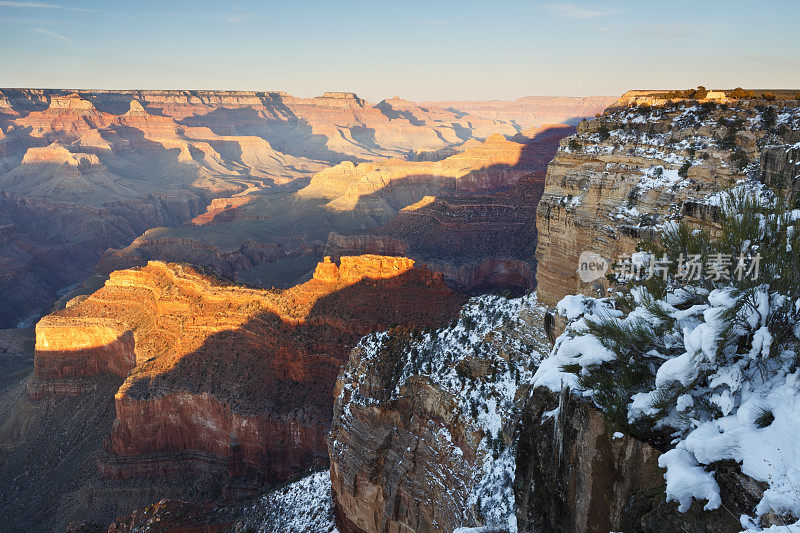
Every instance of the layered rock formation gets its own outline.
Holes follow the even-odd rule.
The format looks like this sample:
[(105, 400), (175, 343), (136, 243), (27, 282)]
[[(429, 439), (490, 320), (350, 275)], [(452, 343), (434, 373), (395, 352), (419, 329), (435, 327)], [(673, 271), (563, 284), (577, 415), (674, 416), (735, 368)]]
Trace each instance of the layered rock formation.
[[(442, 283), (463, 274), (463, 287), (483, 276), (492, 284), (529, 288), (531, 267), (512, 250), (532, 250), (535, 242), (533, 221), (542, 175), (522, 174), (508, 190), (489, 193), (479, 187), (465, 196), (427, 195), (404, 207), (377, 231), (330, 234), (328, 248), (341, 252), (356, 249), (421, 258), (445, 272), (436, 274), (407, 258), (374, 256), (321, 262), (309, 282), (282, 292), (219, 285), (185, 266), (150, 263), (140, 269), (113, 273), (104, 289), (43, 320), (37, 330), (37, 383), (84, 383), (105, 372), (126, 378), (114, 397), (115, 420), (99, 463), (102, 474), (113, 479), (175, 477), (179, 471), (205, 472), (211, 478), (225, 479), (224, 495), (241, 494), (254, 486), (229, 482), (235, 479), (285, 479), (306, 467), (325, 463), (326, 408), (334, 411), (327, 447), (336, 518), (340, 531), (452, 531), (460, 526), (523, 531), (731, 531), (760, 497), (763, 487), (726, 464), (715, 465), (727, 511), (704, 513), (697, 505), (684, 515), (665, 501), (656, 448), (626, 436), (610, 435), (598, 410), (576, 398), (529, 390), (533, 372), (564, 317), (546, 316), (534, 295), (514, 300), (490, 296), (470, 300), (454, 323), (442, 329), (427, 327), (448, 322), (463, 301)], [(539, 224), (541, 239), (540, 291), (547, 304), (573, 290), (605, 290), (604, 282), (583, 288), (572, 276), (582, 247), (607, 255), (632, 251), (636, 241), (653, 236), (666, 222), (680, 218), (712, 226), (717, 208), (714, 194), (748, 172), (795, 194), (795, 133), (800, 123), (796, 107), (784, 106), (774, 112), (746, 104), (734, 109), (680, 102), (661, 108), (619, 108), (579, 127), (577, 136), (565, 141), (549, 170)], [(118, 522), (119, 530), (167, 525), (227, 526), (236, 521), (205, 507), (164, 502)], [(329, 183), (342, 181), (345, 172), (308, 186), (322, 206), (339, 198)], [(381, 165), (369, 163), (350, 196), (375, 195), (374, 178)], [(230, 228), (215, 221), (220, 213), (248, 205), (225, 202), (189, 230)], [(353, 95), (326, 95), (336, 110), (360, 104)], [(482, 252), (485, 271), (452, 258)], [(403, 113), (407, 103), (382, 103), (385, 113)], [(299, 205), (288, 194), (280, 199), (291, 209)], [(333, 388), (333, 377), (355, 345)], [(304, 210), (298, 217), (334, 209)], [(355, 176), (360, 165), (342, 165)], [(329, 522), (327, 499), (321, 511)]]
[(626, 254), (634, 253), (637, 241), (652, 238), (663, 224), (680, 219), (699, 225), (714, 223), (713, 194), (733, 185), (747, 175), (764, 175), (765, 181), (774, 181), (774, 168), (788, 170), (789, 152), (798, 135), (790, 123), (797, 120), (796, 102), (780, 103), (770, 108), (762, 102), (739, 102), (726, 107), (710, 102), (679, 101), (659, 107), (618, 107), (593, 120), (579, 124), (576, 135), (562, 141), (560, 150), (548, 168), (544, 192), (537, 211), (539, 242), (536, 253), (538, 292), (542, 302), (552, 305), (566, 295), (579, 291), (604, 291), (608, 284), (605, 276), (589, 284), (582, 283), (577, 275), (579, 255), (585, 251), (596, 252), (612, 264)]
[(334, 162), (403, 155), (410, 150), (434, 150), (475, 137), (484, 138), (493, 133), (514, 134), (518, 129), (508, 122), (468, 116), (436, 106), (426, 109), (408, 102), (401, 112), (391, 113), (391, 104), (373, 106), (352, 93), (328, 93), (316, 98), (297, 98), (281, 92), (217, 91), (98, 91), (16, 90), (0, 90), (4, 107), (0, 107), (8, 140), (23, 140), (21, 128), (30, 128), (30, 138), (46, 142), (57, 140), (92, 150), (102, 160), (118, 153), (123, 146), (158, 157), (158, 164), (168, 164), (165, 151), (174, 151), (173, 164), (183, 163), (201, 180), (230, 176), (290, 179), (306, 173), (321, 161)]
[(513, 434), (516, 417), (514, 408), (515, 396), (538, 352), (547, 348), (541, 331), (542, 310), (533, 304), (533, 297), (509, 301), (501, 297), (480, 297), (465, 306), (458, 321), (451, 327), (429, 333), (413, 332), (400, 328), (366, 338), (353, 350), (337, 381), (334, 418), (329, 440), (333, 492), (337, 524), (341, 532), (418, 531), (453, 532), (457, 527), (485, 525), (503, 532), (512, 525)]
[[(13, 216), (0, 208), (0, 225), (16, 223), (18, 249), (33, 248), (37, 253), (7, 249), (0, 251), (0, 261), (14, 263), (7, 285), (25, 287), (22, 298), (10, 297), (0, 328), (37, 314), (57, 297), (57, 292), (86, 276), (104, 248), (123, 248), (148, 229), (164, 226), (175, 227), (192, 220), (198, 225), (226, 225), (226, 229), (162, 233), (159, 238), (186, 239), (217, 248), (220, 254), (230, 254), (247, 242), (278, 244), (281, 251), (264, 261), (234, 259), (217, 272), (228, 275), (260, 267), (242, 278), (252, 281), (264, 278), (285, 286), (301, 276), (299, 264), (307, 267), (322, 256), (306, 253), (302, 239), (314, 233), (323, 244), (331, 228), (325, 211), (315, 211), (317, 199), (285, 199), (300, 186), (278, 187), (343, 161), (358, 162), (410, 157), (417, 153), (462, 152), (468, 143), (498, 133), (511, 137), (524, 128), (509, 120), (481, 117), (435, 105), (422, 106), (395, 98), (373, 106), (352, 93), (327, 93), (317, 98), (296, 98), (281, 92), (193, 91), (87, 91), (0, 89), (0, 191), (45, 204), (47, 210), (61, 210), (66, 203), (97, 209), (82, 224), (99, 215), (107, 225), (126, 226), (124, 232), (102, 240), (53, 225), (48, 243), (34, 237), (30, 228), (13, 220)], [(337, 231), (363, 230), (385, 220), (402, 205), (388, 209), (382, 199), (362, 204), (360, 216), (339, 218)], [(173, 240), (167, 254), (161, 245), (137, 253), (127, 262), (119, 258), (110, 261), (114, 267), (142, 264), (150, 259), (192, 260), (193, 251)], [(495, 188), (508, 177), (488, 170), (479, 177)], [(64, 277), (51, 265), (53, 257), (77, 275)], [(65, 257), (55, 241), (69, 243), (73, 256)], [(265, 231), (263, 222), (270, 218), (276, 225), (275, 231)], [(291, 264), (262, 267), (287, 256)], [(297, 231), (290, 230), (299, 220), (308, 224)], [(286, 221), (286, 206), (297, 216)], [(222, 199), (204, 212), (205, 206), (216, 198)], [(402, 194), (389, 203), (401, 202)], [(301, 255), (308, 259), (292, 262)]]
[[(513, 187), (499, 193), (461, 194), (426, 196), (419, 201), (405, 207), (389, 222), (367, 233), (344, 234), (332, 232), (325, 252), (334, 255), (371, 252), (408, 255), (442, 272), (450, 284), (469, 291), (505, 289), (523, 292), (534, 287), (536, 236), (536, 209), (543, 187), (544, 170), (562, 138), (575, 130), (567, 126), (550, 126), (528, 133), (521, 141), (526, 173), (517, 177)], [(516, 144), (498, 140), (486, 143), (483, 149)], [(459, 161), (459, 156), (453, 156), (440, 163), (452, 162)]]
[(219, 285), (188, 267), (152, 262), (140, 269), (114, 272), (101, 290), (41, 320), (37, 326), (36, 375), (43, 383), (110, 373), (126, 379), (115, 395), (116, 418), (101, 465), (102, 474), (112, 477), (185, 475), (193, 469), (227, 477), (263, 480), (284, 479), (305, 469), (326, 464), (325, 441), (332, 410), (332, 388), (340, 365), (353, 345), (363, 334), (395, 324), (423, 327), (446, 322), (456, 313), (463, 299), (444, 285), (441, 275), (414, 266), (413, 260), (377, 256), (343, 257), (339, 265), (328, 260), (319, 264), (311, 281), (285, 291), (267, 291)]

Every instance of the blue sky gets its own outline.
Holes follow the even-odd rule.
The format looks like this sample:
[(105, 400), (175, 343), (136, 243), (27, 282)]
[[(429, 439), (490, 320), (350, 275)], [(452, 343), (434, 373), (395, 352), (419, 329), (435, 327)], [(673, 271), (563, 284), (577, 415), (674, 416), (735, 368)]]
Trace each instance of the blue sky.
[(487, 0), (477, 1), (282, 1), (138, 1), (0, 0), (0, 87), (139, 88), (185, 88), (283, 90), (299, 96), (315, 96), (326, 90), (351, 90), (373, 102), (397, 94), (412, 100), (514, 98), (529, 95), (616, 95), (629, 88), (714, 87), (800, 88), (800, 0), (724, 1), (642, 1), (570, 2)]

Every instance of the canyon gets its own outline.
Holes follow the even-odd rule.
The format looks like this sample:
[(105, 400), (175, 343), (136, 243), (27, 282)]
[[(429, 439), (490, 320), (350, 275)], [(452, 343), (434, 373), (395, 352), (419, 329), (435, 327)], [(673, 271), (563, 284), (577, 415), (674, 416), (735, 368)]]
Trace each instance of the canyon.
[[(383, 224), (394, 212), (425, 197), (425, 192), (457, 193), (452, 178), (461, 177), (476, 191), (474, 180), (487, 180), (478, 188), (507, 187), (515, 178), (503, 175), (502, 163), (479, 178), (479, 157), (463, 156), (455, 164), (473, 165), (474, 173), (431, 175), (445, 168), (414, 163), (415, 159), (440, 158), (473, 148), (476, 156), (482, 155), (474, 144), (498, 133), (512, 140), (525, 129), (511, 119), (477, 115), (433, 104), (422, 105), (395, 97), (373, 105), (349, 92), (329, 92), (315, 98), (297, 98), (280, 91), (99, 91), (43, 89), (0, 89), (0, 261), (4, 265), (0, 289), (3, 300), (0, 328), (29, 323), (47, 311), (52, 302), (96, 271), (100, 275), (155, 259), (195, 262), (223, 275), (268, 288), (273, 285), (287, 287), (309, 277), (332, 230), (349, 233)], [(403, 179), (380, 199), (368, 195), (351, 215), (341, 213), (342, 201), (331, 206), (323, 197), (300, 192), (316, 172), (341, 164), (340, 173), (370, 161), (389, 170), (408, 165), (407, 173), (419, 173), (419, 180)], [(601, 111), (606, 100), (565, 99), (558, 109), (572, 121)], [(524, 170), (544, 170), (535, 155), (504, 164)], [(526, 107), (524, 114), (537, 114), (538, 104)]]
[[(797, 178), (794, 155), (800, 117), (796, 100), (769, 109), (763, 102), (718, 103), (680, 100), (654, 102), (649, 94), (626, 95), (603, 115), (578, 125), (576, 134), (561, 141), (559, 150), (549, 167), (537, 213), (537, 295), (502, 301), (474, 298), (463, 307), (457, 324), (432, 334), (394, 330), (362, 339), (339, 376), (335, 414), (329, 442), (334, 515), (338, 529), (349, 533), (404, 531), (740, 531), (740, 516), (748, 515), (766, 494), (767, 484), (745, 475), (736, 461), (713, 463), (714, 477), (720, 488), (721, 508), (712, 511), (698, 503), (680, 508), (665, 496), (664, 466), (658, 459), (664, 447), (610, 430), (608, 418), (596, 405), (564, 387), (558, 395), (531, 378), (573, 315), (579, 295), (555, 304), (569, 294), (604, 296), (622, 283), (611, 275), (583, 284), (577, 274), (580, 253), (588, 249), (610, 260), (638, 251), (637, 243), (655, 240), (666, 224), (681, 220), (693, 228), (717, 229), (721, 191), (753, 180), (773, 184), (793, 206)], [(769, 514), (761, 519), (761, 528), (794, 520)]]
[[(447, 280), (453, 287), (469, 290), (479, 286), (491, 286), (493, 277), (501, 278), (507, 265), (517, 278), (506, 283), (498, 279), (498, 288), (531, 289), (533, 248), (482, 248), (483, 241), (468, 248), (467, 243), (485, 238), (484, 224), (491, 224), (495, 232), (523, 221), (522, 212), (536, 204), (519, 199), (540, 192), (544, 171), (561, 138), (573, 131), (571, 127), (553, 125), (514, 134), (509, 140), (497, 133), (484, 141), (471, 140), (460, 146), (458, 152), (436, 161), (413, 161), (395, 158), (356, 164), (346, 161), (316, 173), (300, 188), (288, 185), (275, 192), (236, 196), (236, 201), (208, 216), (198, 217), (190, 226), (151, 229), (125, 248), (107, 251), (98, 262), (99, 273), (140, 265), (151, 259), (186, 261), (210, 268), (214, 273), (254, 285), (284, 287), (304, 280), (313, 264), (325, 254), (334, 256), (372, 253), (393, 254), (402, 247), (402, 255), (430, 264), (447, 273)], [(432, 234), (424, 250), (415, 245), (361, 245), (357, 243), (408, 241), (410, 225), (429, 225), (431, 217), (446, 219), (426, 229)], [(518, 240), (536, 241), (526, 225)]]
[[(332, 418), (335, 378), (352, 345), (366, 333), (399, 324), (414, 328), (441, 325), (456, 315), (466, 292), (500, 288), (527, 290), (533, 286), (534, 211), (547, 163), (571, 127), (560, 125), (525, 130), (508, 120), (482, 117), (394, 98), (373, 106), (351, 93), (328, 93), (316, 99), (295, 98), (286, 94), (209, 91), (74, 91), (13, 89), (0, 95), (0, 257), (3, 263), (1, 326), (29, 326), (55, 304), (54, 311), (37, 324), (34, 374), (26, 377), (30, 355), (13, 358), (2, 400), (3, 476), (18, 479), (0, 494), (3, 524), (28, 524), (35, 529), (63, 528), (71, 521), (107, 522), (153, 501), (155, 495), (202, 501), (249, 497), (274, 483), (329, 463), (325, 441)], [(434, 221), (425, 246), (413, 236)], [(356, 243), (397, 241), (395, 248)], [(21, 492), (30, 494), (26, 506), (14, 502)], [(519, 233), (516, 247), (503, 241)], [(237, 290), (230, 279), (249, 285)], [(45, 443), (44, 434), (61, 435)]]
[[(567, 123), (563, 100), (420, 104), (393, 98), (372, 107), (351, 93), (329, 93), (318, 99), (297, 99), (281, 93), (186, 92), (147, 93), (57, 95), (56, 106), (44, 93), (8, 94), (7, 114), (52, 131), (38, 112), (99, 114), (68, 128), (73, 136), (127, 107), (117, 125), (152, 112), (150, 137), (176, 141), (175, 155), (190, 154), (195, 174), (167, 193), (114, 191), (81, 204), (55, 201), (62, 180), (91, 180), (115, 167), (95, 152), (49, 138), (23, 155), (18, 166), (42, 165), (38, 183), (19, 169), (0, 176), (15, 188), (3, 196), (17, 221), (2, 234), (18, 249), (33, 250), (24, 240), (42, 239), (39, 261), (61, 245), (58, 264), (90, 241), (95, 250), (73, 277), (93, 279), (65, 294), (55, 310), (36, 323), (33, 375), (12, 368), (0, 401), (7, 415), (0, 423), (2, 476), (15, 481), (0, 492), (3, 523), (40, 529), (94, 527), (113, 532), (189, 526), (209, 530), (311, 530), (363, 533), (390, 531), (733, 531), (765, 494), (765, 486), (728, 463), (714, 465), (726, 512), (694, 505), (686, 512), (665, 498), (660, 445), (610, 431), (598, 406), (564, 390), (560, 395), (534, 385), (534, 375), (573, 315), (560, 301), (567, 295), (605, 296), (622, 285), (611, 274), (583, 284), (577, 274), (580, 252), (593, 251), (612, 264), (677, 221), (716, 232), (722, 190), (762, 182), (784, 192), (788, 202), (796, 203), (800, 114), (795, 99), (777, 101), (667, 98), (663, 91), (629, 92), (598, 116), (573, 125), (527, 122), (514, 115), (545, 101), (543, 116)], [(282, 176), (254, 163), (245, 174), (212, 174), (191, 129), (206, 128), (221, 138), (256, 136), (284, 155)], [(57, 234), (19, 233), (50, 208), (87, 238), (70, 248)], [(313, 131), (292, 149), (278, 141), (288, 112)], [(32, 351), (22, 331), (0, 341), (6, 351)], [(328, 124), (352, 119), (373, 129), (335, 129)], [(480, 113), (468, 138), (455, 124)], [(595, 106), (610, 102), (585, 99), (578, 117)], [(27, 510), (18, 497), (32, 494)]]

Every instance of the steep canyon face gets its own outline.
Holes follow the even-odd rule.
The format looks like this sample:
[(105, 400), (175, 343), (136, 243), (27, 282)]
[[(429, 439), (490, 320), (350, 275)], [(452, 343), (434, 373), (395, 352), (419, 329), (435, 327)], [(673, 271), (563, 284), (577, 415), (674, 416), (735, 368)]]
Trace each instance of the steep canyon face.
[(343, 257), (340, 265), (327, 261), (319, 264), (311, 281), (283, 292), (219, 286), (188, 268), (153, 262), (140, 269), (114, 272), (101, 290), (57, 313), (47, 316), (37, 326), (36, 377), (45, 382), (110, 373), (126, 379), (115, 395), (116, 418), (107, 448), (111, 456), (100, 468), (107, 476), (120, 477), (165, 473), (179, 468), (148, 454), (194, 451), (202, 464), (207, 453), (209, 468), (222, 468), (227, 475), (279, 480), (309, 467), (325, 464), (324, 442), (332, 408), (332, 385), (349, 349), (364, 333), (400, 322), (422, 327), (450, 319), (463, 299), (445, 287), (439, 274), (414, 267), (412, 260), (377, 256)]
[(698, 531), (718, 533), (740, 531), (739, 517), (749, 512), (758, 502), (763, 492), (763, 485), (742, 474), (731, 464), (717, 464), (716, 477), (723, 489), (724, 508), (708, 512), (697, 502), (685, 513), (679, 512), (675, 503), (666, 501), (663, 469), (658, 466), (659, 449), (632, 437), (609, 434), (603, 414), (592, 405), (569, 394), (556, 395), (543, 388), (537, 388), (526, 398), (517, 436), (516, 477), (514, 485), (518, 531), (528, 533), (543, 531), (599, 533), (609, 531), (673, 532)]
[[(367, 255), (319, 262), (310, 281), (287, 290), (262, 290), (221, 283), (184, 265), (152, 262), (138, 269), (113, 272), (102, 288), (91, 295), (73, 298), (64, 309), (43, 318), (36, 327), (35, 375), (23, 381), (19, 395), (7, 400), (10, 414), (66, 398), (87, 398), (87, 402), (112, 403), (109, 420), (92, 428), (93, 442), (102, 446), (84, 448), (84, 488), (73, 496), (89, 518), (108, 522), (122, 511), (129, 512), (166, 484), (162, 494), (202, 499), (235, 497), (263, 490), (264, 484), (289, 478), (312, 467), (325, 467), (328, 462), (326, 439), (333, 410), (333, 389), (338, 371), (361, 336), (396, 325), (422, 329), (447, 323), (456, 315), (465, 298), (446, 287), (440, 273), (415, 265), (412, 259)], [(98, 486), (128, 486), (132, 496), (111, 506), (103, 495), (104, 506), (87, 510), (83, 494)], [(14, 468), (38, 469), (16, 453), (7, 474), (18, 475)], [(25, 441), (26, 430), (17, 427), (12, 449), (21, 451), (32, 443)], [(64, 504), (57, 496), (47, 509)]]
[[(587, 284), (578, 278), (579, 256), (584, 251), (593, 251), (612, 263), (635, 251), (637, 242), (652, 239), (663, 225), (679, 219), (696, 226), (713, 227), (716, 206), (712, 195), (751, 175), (787, 191), (791, 202), (795, 182), (784, 177), (792, 175), (792, 147), (797, 141), (797, 132), (790, 123), (777, 124), (769, 116), (784, 116), (796, 104), (776, 104), (770, 112), (764, 102), (746, 101), (722, 106), (714, 102), (669, 102), (640, 92), (624, 95), (618, 107), (611, 109), (598, 118), (580, 124), (576, 135), (564, 140), (548, 169), (544, 192), (537, 210), (538, 245), (536, 249), (538, 293), (542, 302), (552, 306), (564, 296), (578, 292), (604, 294), (610, 282), (604, 277)], [(624, 106), (631, 100), (643, 105)]]
[[(0, 326), (12, 326), (27, 317), (42, 314), (61, 290), (85, 279), (99, 258), (98, 273), (145, 264), (149, 259), (195, 262), (217, 273), (261, 286), (290, 286), (310, 275), (332, 230), (343, 233), (363, 232), (386, 222), (401, 209), (430, 194), (492, 192), (512, 185), (519, 174), (543, 164), (530, 155), (513, 162), (499, 156), (498, 164), (483, 168), (480, 158), (493, 156), (474, 143), (498, 133), (514, 140), (525, 127), (511, 118), (478, 115), (436, 104), (421, 105), (394, 97), (373, 105), (351, 93), (328, 93), (316, 98), (296, 98), (282, 92), (195, 91), (86, 91), (2, 89), (0, 93), (0, 214), (0, 261), (4, 266), (0, 294), (7, 303), (0, 318)], [(318, 178), (305, 193), (298, 193), (316, 172), (337, 164), (338, 174), (366, 174), (354, 166), (372, 161), (387, 165), (386, 170), (404, 178), (383, 191), (344, 184), (338, 201), (317, 188)], [(410, 162), (471, 152), (448, 164), (399, 169)], [(578, 117), (588, 112), (585, 101), (570, 98), (559, 105), (565, 116)], [(538, 113), (538, 104), (524, 108), (525, 116)], [(455, 165), (465, 165), (460, 175)]]
[[(676, 502), (666, 502), (664, 472), (657, 462), (663, 450), (627, 435), (611, 433), (599, 408), (566, 390), (560, 396), (542, 388), (534, 388), (530, 377), (551, 343), (569, 318), (547, 308), (566, 295), (581, 292), (604, 295), (611, 282), (604, 277), (593, 284), (579, 284), (577, 273), (579, 253), (589, 249), (609, 259), (634, 252), (639, 241), (656, 239), (664, 224), (680, 220), (715, 231), (720, 192), (746, 177), (781, 188), (793, 206), (796, 201), (796, 152), (798, 116), (795, 100), (770, 105), (762, 101), (727, 102), (654, 101), (650, 95), (637, 95), (632, 106), (629, 95), (601, 116), (578, 125), (576, 135), (565, 138), (547, 171), (542, 199), (535, 214), (538, 228), (538, 294), (506, 301), (471, 299), (455, 325), (432, 333), (394, 330), (362, 339), (339, 376), (335, 413), (329, 444), (336, 523), (343, 532), (452, 531), (459, 527), (487, 527), (489, 531), (710, 531), (740, 531), (739, 515), (749, 513), (764, 494), (765, 484), (743, 474), (733, 461), (713, 465), (724, 505), (710, 513), (697, 501), (687, 512), (679, 512)], [(351, 239), (361, 248), (411, 250), (410, 243), (387, 231)], [(346, 248), (348, 239), (334, 235), (328, 245)], [(431, 200), (419, 207), (435, 208), (437, 201)]]

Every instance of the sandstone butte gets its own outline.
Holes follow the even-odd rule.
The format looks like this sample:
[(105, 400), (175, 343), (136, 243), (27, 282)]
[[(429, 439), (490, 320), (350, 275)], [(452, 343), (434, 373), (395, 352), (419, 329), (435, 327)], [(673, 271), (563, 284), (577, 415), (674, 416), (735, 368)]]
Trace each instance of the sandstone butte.
[(100, 467), (101, 475), (117, 478), (170, 475), (187, 476), (187, 466), (226, 477), (271, 481), (285, 479), (308, 468), (327, 465), (326, 438), (333, 410), (333, 389), (339, 369), (360, 337), (398, 323), (414, 327), (441, 326), (456, 316), (465, 298), (446, 287), (441, 274), (414, 265), (413, 259), (366, 255), (342, 258), (338, 265), (328, 258), (319, 263), (310, 281), (286, 290), (262, 290), (222, 284), (184, 265), (152, 262), (141, 268), (113, 272), (103, 288), (91, 295), (71, 301), (65, 309), (44, 317), (36, 326), (35, 383), (30, 389), (35, 395), (57, 390), (78, 393), (98, 374), (110, 373), (125, 379), (115, 396), (116, 417)]

